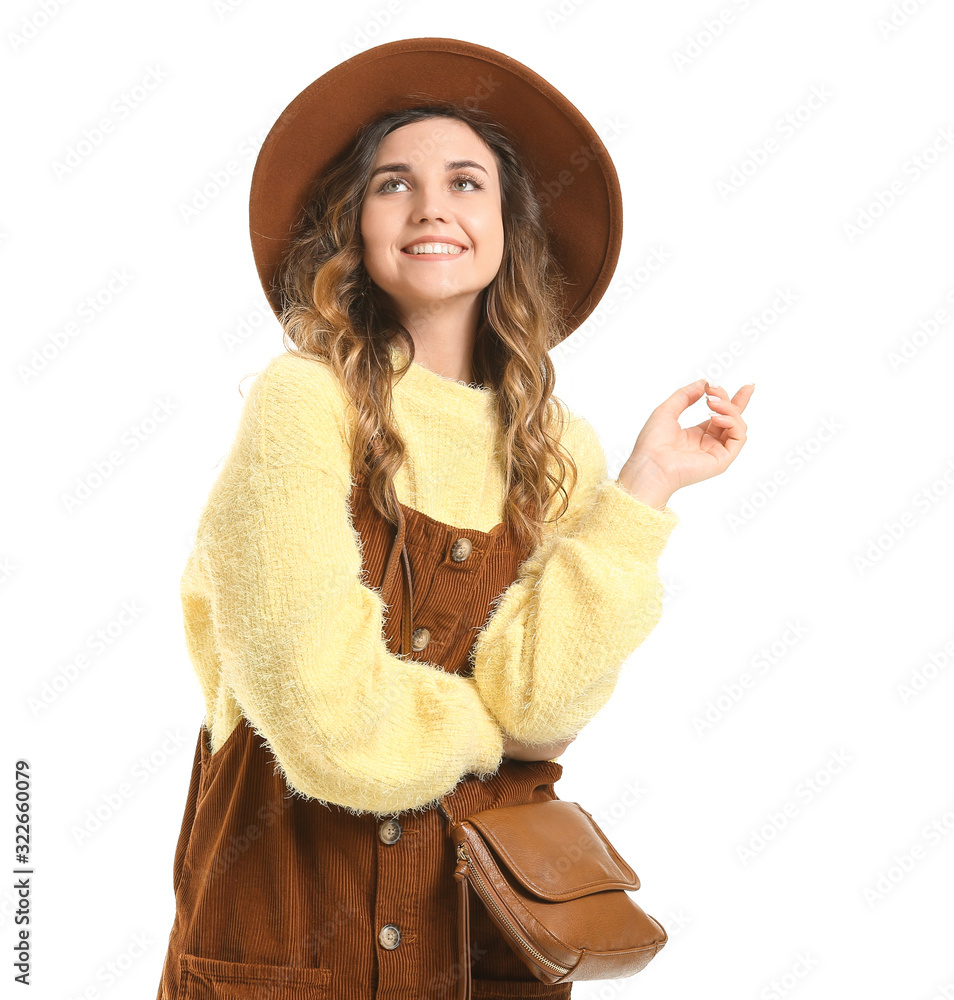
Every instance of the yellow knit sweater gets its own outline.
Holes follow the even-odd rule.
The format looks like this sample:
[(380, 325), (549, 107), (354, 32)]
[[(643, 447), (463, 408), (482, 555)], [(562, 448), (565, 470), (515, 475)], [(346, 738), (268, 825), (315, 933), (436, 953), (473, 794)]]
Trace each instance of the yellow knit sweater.
[[(604, 452), (590, 423), (573, 414), (563, 441), (580, 469), (569, 509), (522, 566), (475, 640), (473, 678), (390, 654), (383, 636), (385, 607), (379, 593), (361, 583), (360, 539), (349, 518), (350, 416), (341, 387), (327, 365), (285, 352), (272, 358), (248, 388), (236, 437), (208, 497), (181, 582), (187, 648), (203, 692), (213, 752), (221, 747), (243, 715), (269, 745), (293, 793), (380, 816), (430, 806), (469, 773), (486, 776), (498, 769), (505, 735), (539, 745), (575, 736), (610, 699), (623, 663), (655, 626), (661, 614), (662, 592), (656, 562), (678, 518), (671, 509), (647, 506), (608, 479)], [(492, 392), (443, 377), (415, 362), (394, 388), (394, 415), (409, 450), (395, 481), (399, 501), (442, 522), (487, 531), (504, 519), (504, 478)]]

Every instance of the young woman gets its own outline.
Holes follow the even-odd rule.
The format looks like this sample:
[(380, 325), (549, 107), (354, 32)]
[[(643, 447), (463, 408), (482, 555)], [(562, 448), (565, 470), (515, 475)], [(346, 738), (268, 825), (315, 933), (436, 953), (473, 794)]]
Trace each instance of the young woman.
[[(619, 190), (609, 157), (580, 112), (532, 71), (496, 51), (455, 39), (410, 39), (366, 51), (316, 80), (282, 114), (262, 148), (252, 182), (251, 227), (257, 267), (291, 347), (271, 359), (248, 391), (236, 440), (209, 496), (181, 585), (187, 641), (207, 705), (173, 869), (176, 910), (158, 998), (457, 998), (466, 982), (474, 998), (569, 997), (572, 982), (540, 983), (479, 906), (470, 913), (471, 974), (462, 976), (449, 822), (480, 809), (556, 797), (560, 755), (611, 696), (622, 664), (660, 619), (662, 593), (655, 563), (678, 519), (666, 503), (675, 490), (724, 471), (744, 442), (749, 385), (734, 395), (710, 386), (710, 418), (684, 431), (677, 417), (705, 391), (703, 381), (680, 388), (652, 412), (617, 480), (608, 479), (605, 456), (593, 428), (556, 399), (549, 350), (585, 319), (607, 286), (620, 249)], [(562, 191), (540, 186), (584, 141), (594, 161)], [(484, 109), (471, 98), (483, 86)]]

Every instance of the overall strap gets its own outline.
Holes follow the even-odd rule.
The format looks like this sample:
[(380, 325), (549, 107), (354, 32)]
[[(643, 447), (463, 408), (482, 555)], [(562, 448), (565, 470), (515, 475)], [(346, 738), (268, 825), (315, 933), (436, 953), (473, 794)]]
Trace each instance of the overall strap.
[(392, 482), (391, 490), (397, 515), (397, 525), (390, 552), (385, 562), (384, 574), (381, 589), (382, 594), (394, 571), (395, 557), (400, 560), (402, 577), (403, 597), (401, 615), (401, 655), (408, 655), (412, 650), (413, 589), (410, 563), (405, 543), (406, 529), (406, 522), (401, 505), (398, 501), (396, 491)]

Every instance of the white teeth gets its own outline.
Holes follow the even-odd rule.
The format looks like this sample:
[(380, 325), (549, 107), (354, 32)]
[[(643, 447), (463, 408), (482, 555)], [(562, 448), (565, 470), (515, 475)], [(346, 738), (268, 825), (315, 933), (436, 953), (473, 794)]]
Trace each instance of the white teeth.
[(460, 254), (465, 249), (457, 245), (442, 243), (423, 243), (409, 246), (406, 251), (411, 254), (431, 253)]

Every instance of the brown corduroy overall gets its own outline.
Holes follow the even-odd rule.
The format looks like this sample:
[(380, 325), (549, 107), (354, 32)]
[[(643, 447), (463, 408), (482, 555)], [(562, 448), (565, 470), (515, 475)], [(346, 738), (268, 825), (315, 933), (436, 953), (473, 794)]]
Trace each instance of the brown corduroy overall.
[[(172, 869), (176, 909), (157, 1000), (455, 1000), (459, 986), (458, 887), (453, 877), (456, 858), (448, 823), (486, 808), (557, 798), (554, 785), (563, 772), (556, 761), (522, 762), (505, 757), (495, 775), (483, 782), (471, 773), (436, 807), (383, 819), (291, 795), (268, 746), (243, 718), (216, 753), (210, 754), (206, 726), (200, 726), (186, 804)], [(414, 642), (410, 656), (462, 674), (470, 674), (469, 654), (478, 629), (486, 623), (496, 597), (514, 581), (519, 565), (529, 554), (510, 524), (500, 523), (487, 532), (445, 524), (402, 504), (403, 523), (396, 531), (371, 505), (364, 475), (358, 474), (351, 491), (352, 523), (361, 536), (364, 576), (371, 586), (383, 580), (381, 592), (389, 611), (384, 633), (390, 652), (400, 653), (403, 595), (399, 551), (403, 539), (411, 572)], [(531, 997), (568, 1000), (573, 983), (545, 984), (532, 977), (471, 892), (470, 925), (473, 1000)]]

